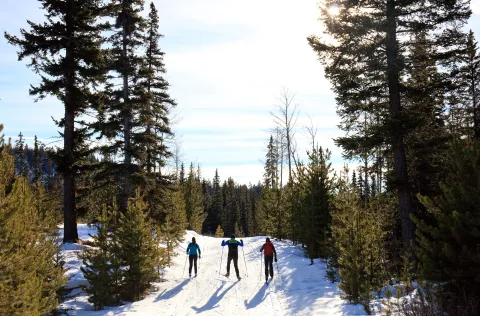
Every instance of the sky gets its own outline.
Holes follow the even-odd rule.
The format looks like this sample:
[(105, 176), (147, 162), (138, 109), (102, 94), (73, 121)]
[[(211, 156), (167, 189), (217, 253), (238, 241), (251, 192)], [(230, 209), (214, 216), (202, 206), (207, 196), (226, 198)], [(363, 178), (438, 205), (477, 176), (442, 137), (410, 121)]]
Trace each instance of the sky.
[[(187, 167), (191, 162), (200, 165), (203, 177), (212, 179), (217, 168), (222, 181), (231, 176), (237, 183), (254, 184), (262, 179), (267, 142), (274, 124), (271, 114), (284, 87), (296, 95), (294, 101), (300, 110), (295, 135), (298, 153), (305, 159), (305, 149), (310, 148), (309, 137), (305, 127), (313, 125), (319, 128), (316, 139), (321, 146), (332, 151), (331, 163), (338, 172), (344, 164), (340, 149), (334, 145), (333, 138), (344, 135), (337, 127), (339, 120), (336, 114), (334, 95), (315, 54), (307, 43), (307, 36), (321, 33), (317, 0), (174, 0), (154, 0), (159, 13), (161, 33), (165, 35), (159, 44), (165, 53), (166, 77), (170, 84), (170, 95), (177, 100), (176, 119), (173, 129), (181, 147), (181, 158)], [(21, 131), (29, 142), (36, 134), (46, 145), (60, 145), (57, 128), (51, 118), (60, 119), (63, 113), (62, 103), (50, 97), (37, 103), (28, 93), (29, 86), (39, 82), (39, 78), (21, 62), (17, 61), (16, 48), (9, 45), (2, 35), (0, 42), (0, 123), (4, 124), (4, 134), (13, 138)], [(20, 28), (27, 26), (26, 20), (41, 21), (44, 15), (37, 0), (3, 0), (0, 15), (0, 31), (18, 34)], [(473, 0), (472, 4), (473, 14), (469, 25), (480, 39), (480, 0)]]

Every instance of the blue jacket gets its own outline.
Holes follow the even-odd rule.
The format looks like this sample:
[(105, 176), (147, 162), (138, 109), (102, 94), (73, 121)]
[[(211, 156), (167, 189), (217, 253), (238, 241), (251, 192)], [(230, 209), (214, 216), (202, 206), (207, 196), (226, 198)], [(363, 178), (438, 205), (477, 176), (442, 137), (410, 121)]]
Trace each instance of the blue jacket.
[(187, 255), (199, 255), (200, 257), (201, 253), (200, 246), (197, 244), (189, 243), (186, 251)]

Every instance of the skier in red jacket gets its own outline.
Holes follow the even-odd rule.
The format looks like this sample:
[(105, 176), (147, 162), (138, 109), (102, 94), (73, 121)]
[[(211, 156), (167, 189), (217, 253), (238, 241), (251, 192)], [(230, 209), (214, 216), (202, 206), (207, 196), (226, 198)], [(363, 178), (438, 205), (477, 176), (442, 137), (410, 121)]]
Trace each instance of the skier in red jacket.
[(266, 282), (268, 282), (268, 277), (269, 273), (272, 279), (274, 274), (273, 267), (273, 255), (275, 255), (275, 262), (277, 262), (277, 256), (275, 248), (273, 244), (267, 236), (265, 244), (261, 247), (260, 252), (264, 251), (265, 270), (265, 274)]

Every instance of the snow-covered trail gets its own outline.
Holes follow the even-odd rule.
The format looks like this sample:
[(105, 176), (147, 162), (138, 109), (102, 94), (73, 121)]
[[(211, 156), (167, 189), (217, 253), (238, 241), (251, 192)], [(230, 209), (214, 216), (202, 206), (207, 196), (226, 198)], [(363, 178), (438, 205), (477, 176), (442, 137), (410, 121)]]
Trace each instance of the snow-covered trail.
[[(259, 250), (266, 237), (257, 237), (243, 238), (245, 245), (243, 249), (239, 246), (239, 269), (242, 280), (236, 281), (233, 261), (230, 270), (230, 280), (223, 277), (226, 272), (227, 247), (221, 247), (222, 238), (203, 237), (191, 231), (187, 231), (184, 242), (177, 250), (178, 254), (173, 260), (171, 267), (166, 269), (164, 282), (157, 283), (158, 291), (152, 293), (141, 301), (96, 312), (92, 311), (92, 305), (87, 302), (87, 297), (82, 293), (79, 297), (64, 303), (63, 307), (72, 308), (69, 314), (83, 316), (100, 315), (104, 316), (119, 315), (125, 316), (136, 315), (176, 315), (180, 316), (201, 315), (249, 315), (270, 316), (297, 315), (301, 316), (320, 315), (366, 315), (362, 306), (348, 304), (340, 298), (338, 286), (325, 280), (325, 265), (318, 260), (312, 266), (301, 249), (286, 242), (274, 241), (278, 256), (278, 265), (274, 263), (275, 275), (273, 281), (266, 287), (264, 280), (264, 269)], [(202, 257), (199, 261), (198, 277), (188, 279), (188, 261), (185, 267), (186, 257), (186, 245), (194, 235), (201, 248)], [(72, 250), (66, 249), (67, 263), (75, 274), (74, 284), (82, 283), (79, 272), (79, 262)]]
[(205, 237), (190, 232), (186, 235), (189, 241), (194, 235), (202, 251), (202, 257), (199, 261), (198, 277), (188, 279), (188, 261), (183, 271), (186, 261), (185, 249), (187, 242), (179, 248), (180, 255), (175, 258), (172, 266), (166, 274), (167, 282), (159, 283), (160, 291), (150, 296), (139, 304), (133, 304), (130, 310), (126, 311), (125, 316), (132, 312), (141, 312), (147, 315), (183, 315), (187, 316), (200, 314), (207, 315), (250, 315), (255, 316), (284, 315), (280, 300), (276, 294), (275, 283), (266, 286), (260, 279), (260, 251), (261, 243), (260, 239), (244, 238), (245, 246), (239, 249), (239, 268), (242, 279), (237, 282), (233, 263), (231, 263), (230, 280), (221, 275), (226, 273), (227, 247), (221, 247), (221, 239)]

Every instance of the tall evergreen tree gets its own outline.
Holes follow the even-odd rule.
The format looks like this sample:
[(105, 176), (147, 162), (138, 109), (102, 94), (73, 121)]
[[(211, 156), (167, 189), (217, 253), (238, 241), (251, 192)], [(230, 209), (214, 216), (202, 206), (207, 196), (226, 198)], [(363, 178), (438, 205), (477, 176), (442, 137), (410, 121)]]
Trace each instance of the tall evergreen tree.
[(188, 223), (188, 229), (193, 230), (201, 234), (203, 222), (206, 216), (204, 212), (203, 204), (203, 200), (200, 182), (198, 180), (194, 170), (193, 162), (190, 167), (189, 173), (184, 186), (185, 193), (185, 197), (186, 211)]
[[(404, 72), (409, 57), (408, 52), (415, 34), (427, 32), (433, 48), (441, 48), (442, 53), (432, 56), (439, 63), (451, 58), (458, 46), (454, 39), (461, 34), (461, 25), (466, 22), (471, 13), (468, 3), (462, 0), (454, 1), (428, 1), (418, 2), (407, 0), (388, 0), (384, 3), (372, 0), (363, 1), (349, 0), (341, 2), (338, 15), (329, 15), (329, 7), (338, 5), (338, 1), (327, 0), (323, 2), (321, 19), (325, 27), (325, 34), (334, 40), (324, 41), (314, 35), (308, 38), (309, 43), (324, 64), (327, 78), (332, 81), (340, 111), (345, 117), (358, 115), (359, 105), (362, 101), (374, 106), (374, 117), (379, 116), (379, 122), (371, 140), (381, 144), (388, 144), (393, 156), (394, 183), (398, 196), (403, 239), (408, 243), (414, 240), (414, 225), (410, 218), (413, 200), (409, 183), (409, 175), (405, 140), (405, 136), (412, 130), (407, 124), (404, 95)], [(363, 138), (358, 135), (352, 135), (353, 138)]]
[(480, 241), (480, 195), (478, 183), (480, 176), (480, 144), (476, 142), (470, 146), (462, 142), (457, 142), (452, 146), (448, 160), (449, 176), (444, 182), (440, 183), (441, 193), (437, 196), (421, 196), (420, 200), (434, 218), (433, 223), (429, 223), (417, 217), (414, 218), (417, 225), (418, 248), (417, 252), (422, 264), (422, 269), (425, 277), (430, 280), (437, 281), (451, 282), (458, 286), (473, 290), (476, 296), (480, 297), (480, 273), (478, 266), (480, 255), (478, 248)]
[(304, 203), (302, 227), (308, 228), (308, 237), (304, 240), (307, 246), (307, 251), (313, 265), (313, 259), (318, 257), (327, 258), (327, 244), (330, 234), (332, 204), (333, 200), (333, 180), (330, 175), (331, 171), (331, 163), (328, 162), (330, 155), (329, 151), (318, 146), (308, 153), (309, 158), (309, 162), (306, 167), (304, 188), (306, 191)]
[(278, 152), (272, 136), (270, 138), (267, 148), (267, 152), (266, 156), (264, 180), (266, 186), (270, 188), (276, 188), (278, 185), (278, 178), (277, 174), (278, 164)]
[[(105, 173), (113, 175), (113, 181), (119, 185), (120, 196), (119, 201), (119, 208), (121, 212), (125, 212), (128, 204), (128, 198), (134, 194), (134, 188), (139, 185), (145, 185), (146, 181), (145, 174), (140, 165), (145, 160), (145, 149), (142, 136), (146, 126), (139, 116), (140, 110), (145, 108), (144, 89), (138, 89), (136, 84), (140, 77), (139, 72), (144, 63), (145, 59), (141, 53), (145, 40), (145, 33), (146, 23), (145, 19), (141, 14), (144, 4), (144, 0), (114, 0), (109, 7), (109, 13), (115, 20), (113, 33), (108, 40), (109, 45), (108, 66), (110, 72), (104, 95), (105, 99), (104, 106), (98, 107), (98, 121), (96, 126), (101, 136), (107, 139), (107, 144), (101, 147), (101, 151), (109, 156), (119, 158), (110, 160), (104, 164)], [(107, 177), (102, 172), (99, 177)], [(122, 84), (118, 86), (119, 79)]]
[(168, 91), (169, 83), (165, 80), (163, 76), (166, 72), (163, 58), (164, 54), (159, 47), (159, 40), (163, 35), (159, 33), (159, 22), (158, 13), (153, 2), (151, 2), (147, 23), (145, 41), (146, 50), (144, 60), (138, 75), (141, 79), (136, 83), (137, 94), (139, 94), (143, 104), (139, 111), (139, 123), (143, 125), (144, 129), (143, 133), (138, 133), (138, 138), (142, 138), (141, 141), (146, 149), (146, 161), (145, 166), (148, 174), (154, 173), (156, 165), (160, 168), (165, 166), (166, 159), (172, 155), (166, 148), (164, 139), (166, 135), (172, 135), (169, 124), (169, 116), (170, 108), (176, 105), (175, 101), (169, 96)]
[(15, 146), (14, 150), (15, 156), (15, 166), (19, 176), (27, 178), (29, 174), (29, 168), (28, 161), (26, 155), (26, 151), (25, 144), (23, 136), (23, 135), (20, 131), (19, 136), (19, 137), (15, 142)]
[(85, 142), (89, 134), (85, 126), (74, 122), (82, 122), (82, 114), (86, 113), (92, 102), (92, 94), (91, 87), (102, 80), (104, 73), (101, 50), (102, 39), (101, 32), (104, 26), (99, 20), (103, 7), (102, 1), (93, 0), (72, 0), (67, 2), (52, 0), (39, 0), (41, 6), (45, 12), (47, 22), (37, 23), (29, 21), (30, 30), (21, 29), (21, 36), (19, 37), (5, 33), (8, 42), (21, 48), (18, 54), (19, 61), (31, 57), (29, 65), (35, 72), (41, 74), (41, 80), (40, 84), (30, 89), (30, 95), (43, 99), (48, 95), (56, 96), (63, 104), (65, 112), (63, 118), (57, 121), (57, 125), (64, 130), (60, 133), (64, 139), (63, 147), (56, 160), (58, 171), (63, 174), (64, 194), (63, 200), (64, 222), (64, 242), (75, 242), (78, 238), (76, 222), (75, 181), (80, 163), (88, 153)]
[(453, 91), (452, 96), (458, 102), (451, 104), (450, 111), (450, 123), (458, 133), (462, 136), (474, 137), (476, 139), (480, 139), (480, 54), (478, 51), (478, 44), (475, 38), (472, 30), (470, 30), (463, 45), (465, 49), (459, 52), (459, 58), (460, 68), (456, 79), (457, 89)]

